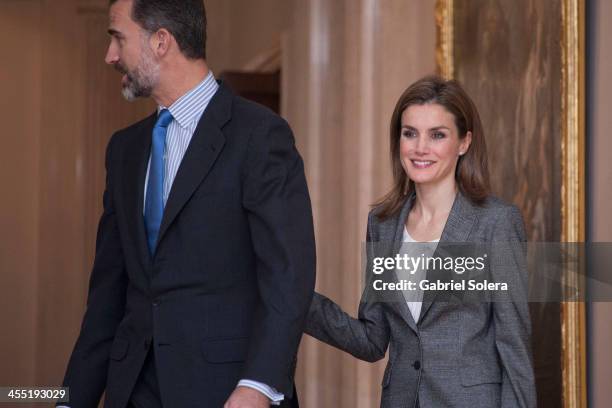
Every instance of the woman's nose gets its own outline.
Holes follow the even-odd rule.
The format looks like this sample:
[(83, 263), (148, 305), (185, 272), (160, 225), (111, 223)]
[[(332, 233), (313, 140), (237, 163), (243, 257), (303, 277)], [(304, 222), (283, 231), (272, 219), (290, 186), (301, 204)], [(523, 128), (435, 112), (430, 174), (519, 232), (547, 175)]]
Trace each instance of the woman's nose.
[(416, 142), (415, 147), (415, 152), (418, 154), (424, 154), (428, 153), (429, 149), (429, 142), (426, 137), (422, 136), (418, 136), (415, 142)]

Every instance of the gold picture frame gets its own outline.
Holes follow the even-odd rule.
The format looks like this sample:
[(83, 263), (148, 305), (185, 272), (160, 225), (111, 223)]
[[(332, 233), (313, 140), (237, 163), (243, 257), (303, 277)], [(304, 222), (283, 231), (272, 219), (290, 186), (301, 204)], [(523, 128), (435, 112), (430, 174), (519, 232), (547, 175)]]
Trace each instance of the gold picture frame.
[[(560, 238), (562, 242), (584, 242), (585, 238), (585, 69), (585, 0), (557, 0), (561, 9), (561, 31), (560, 35), (561, 55), (561, 145), (561, 212), (560, 216), (561, 228)], [(586, 315), (584, 302), (568, 302), (561, 302), (561, 343), (562, 399), (564, 408), (587, 408), (586, 368)], [(445, 78), (454, 78), (456, 69), (454, 32), (455, 28), (455, 7), (459, 0), (437, 0), (435, 10), (437, 32), (436, 47), (436, 61), (438, 73)], [(563, 279), (564, 287), (583, 287), (577, 274), (566, 273)]]

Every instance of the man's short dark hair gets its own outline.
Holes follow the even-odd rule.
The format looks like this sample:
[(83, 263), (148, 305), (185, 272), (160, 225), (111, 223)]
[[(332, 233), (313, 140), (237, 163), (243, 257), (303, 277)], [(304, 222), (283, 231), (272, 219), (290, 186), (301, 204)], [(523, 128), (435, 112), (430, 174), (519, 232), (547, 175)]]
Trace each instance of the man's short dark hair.
[[(175, 38), (183, 55), (191, 59), (206, 59), (206, 14), (203, 0), (134, 0), (131, 12), (131, 18), (145, 30), (151, 34), (163, 28), (169, 31)], [(114, 4), (118, 0), (110, 0), (110, 5)]]

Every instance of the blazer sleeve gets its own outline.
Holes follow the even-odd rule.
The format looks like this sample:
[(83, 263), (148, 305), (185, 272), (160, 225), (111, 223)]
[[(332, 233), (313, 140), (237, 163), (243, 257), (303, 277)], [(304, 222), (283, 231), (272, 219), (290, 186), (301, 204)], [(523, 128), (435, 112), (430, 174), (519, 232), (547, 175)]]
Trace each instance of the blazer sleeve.
[(125, 269), (123, 251), (121, 246), (113, 200), (113, 147), (116, 135), (109, 142), (106, 155), (106, 185), (103, 197), (103, 212), (98, 225), (95, 257), (90, 277), (87, 304), (79, 335), (70, 358), (62, 386), (70, 387), (70, 401), (64, 405), (75, 407), (92, 407), (97, 406), (105, 387), (109, 361), (110, 350), (117, 327), (124, 315), (126, 291), (128, 280)]
[[(378, 361), (384, 357), (389, 343), (390, 331), (382, 303), (376, 300), (376, 296), (370, 296), (367, 289), (372, 286), (367, 284), (361, 299), (358, 311), (358, 318), (354, 318), (344, 311), (334, 302), (322, 295), (315, 293), (308, 315), (305, 329), (306, 333), (326, 343), (351, 354), (359, 359), (371, 362)], [(371, 229), (368, 222), (366, 241), (367, 261), (369, 266), (372, 258), (372, 249)]]
[(277, 115), (268, 115), (250, 136), (243, 176), (243, 206), (246, 210), (255, 254), (256, 270), (260, 300), (253, 324), (253, 331), (242, 377), (269, 385), (287, 397), (292, 396), (296, 355), (303, 331), (304, 321), (313, 295), (315, 278), (315, 253), (314, 232), (310, 200), (302, 160), (295, 147), (292, 133), (287, 123)]
[(536, 393), (531, 348), (531, 325), (528, 301), (528, 279), (526, 261), (526, 236), (520, 211), (514, 205), (504, 208), (498, 216), (493, 234), (491, 268), (492, 279), (497, 282), (508, 282), (508, 292), (495, 291), (493, 297), (493, 321), (495, 332), (495, 344), (502, 363), (502, 407), (536, 408)]

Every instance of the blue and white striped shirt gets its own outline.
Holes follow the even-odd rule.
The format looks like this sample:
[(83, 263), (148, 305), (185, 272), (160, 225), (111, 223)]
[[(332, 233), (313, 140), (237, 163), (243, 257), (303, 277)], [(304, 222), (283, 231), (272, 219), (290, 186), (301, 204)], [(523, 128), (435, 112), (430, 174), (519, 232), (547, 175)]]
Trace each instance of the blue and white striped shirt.
[[(158, 112), (167, 108), (174, 118), (168, 126), (166, 137), (166, 145), (164, 155), (164, 173), (163, 202), (165, 206), (181, 162), (191, 141), (193, 135), (201, 117), (213, 96), (218, 90), (219, 86), (215, 80), (213, 73), (210, 70), (205, 79), (194, 88), (178, 99), (169, 107), (158, 106)], [(150, 162), (150, 157), (149, 161), (145, 183), (144, 193), (145, 201), (149, 174)]]
[[(165, 206), (181, 162), (187, 150), (202, 115), (219, 87), (211, 71), (205, 79), (194, 88), (178, 99), (169, 107), (158, 106), (158, 113), (163, 109), (168, 109), (173, 117), (168, 127), (166, 137), (166, 145), (164, 155), (164, 173), (163, 202)], [(238, 386), (243, 386), (255, 389), (265, 395), (272, 401), (272, 405), (280, 405), (280, 401), (284, 400), (284, 395), (277, 392), (271, 387), (253, 380), (243, 379), (239, 381)], [(149, 174), (150, 158), (145, 182), (144, 194), (145, 200)]]

